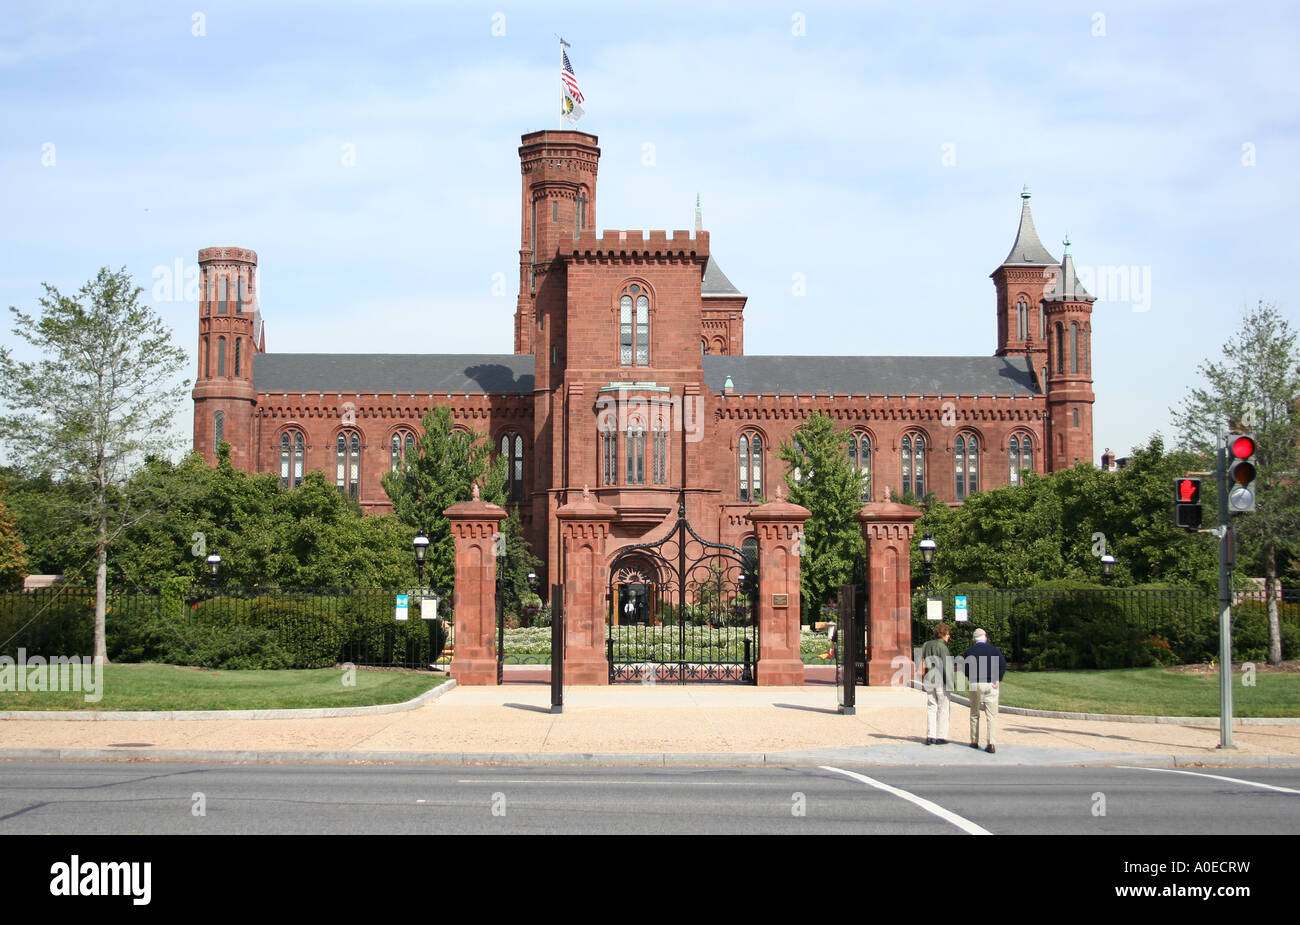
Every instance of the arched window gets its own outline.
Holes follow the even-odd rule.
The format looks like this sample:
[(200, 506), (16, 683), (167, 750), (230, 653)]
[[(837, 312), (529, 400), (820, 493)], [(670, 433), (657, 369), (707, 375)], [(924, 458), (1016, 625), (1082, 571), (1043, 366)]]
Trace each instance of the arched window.
[(1071, 323), (1071, 343), (1070, 347), (1071, 361), (1071, 373), (1079, 373), (1079, 346), (1078, 327), (1077, 323)]
[(235, 338), (234, 363), (234, 375), (238, 378), (241, 374), (241, 348), (242, 338)]
[(1073, 427), (1078, 428), (1080, 420), (1079, 411), (1076, 407), (1073, 411)]
[(228, 314), (228, 303), (227, 278), (223, 276), (218, 279), (217, 285), (218, 293), (218, 314), (223, 315)]
[(237, 287), (236, 314), (242, 314), (245, 301), (246, 287), (246, 283), (244, 278), (241, 274), (237, 279)]
[(626, 458), (625, 479), (627, 485), (641, 485), (645, 484), (644, 473), (645, 434), (644, 427), (639, 421), (629, 424), (626, 436)]
[(226, 374), (226, 340), (223, 336), (218, 338), (217, 363), (218, 370), (217, 373), (218, 377), (224, 377)]
[(1017, 339), (1023, 340), (1028, 337), (1028, 304), (1022, 296), (1016, 304), (1017, 318)]
[(763, 443), (761, 435), (754, 433), (741, 435), (738, 445), (739, 500), (744, 501), (759, 501), (763, 498), (762, 466)]
[(978, 440), (972, 433), (957, 436), (954, 446), (954, 459), (956, 500), (961, 501), (978, 490), (979, 463), (978, 458)]
[(281, 435), (280, 444), (280, 486), (286, 489), (300, 487), (303, 477), (304, 451), (305, 447), (302, 433), (298, 431), (288, 431)]
[(224, 411), (219, 410), (214, 413), (214, 445), (213, 443), (214, 452), (219, 448), (224, 439), (224, 420), (225, 418)]
[(1034, 471), (1032, 441), (1028, 435), (1021, 434), (1011, 436), (1009, 447), (1009, 484), (1016, 485), (1021, 483), (1025, 474)]
[(524, 458), (523, 449), (523, 437), (515, 431), (502, 435), (500, 446), (500, 455), (507, 460), (506, 469), (506, 495), (508, 500), (517, 502), (523, 499)]
[(602, 462), (602, 479), (604, 485), (616, 485), (618, 480), (618, 433), (613, 422), (609, 420), (601, 430)]
[(1047, 327), (1045, 317), (1045, 302), (1040, 300), (1039, 305), (1039, 338), (1045, 341), (1047, 337)]
[(920, 434), (904, 435), (901, 444), (902, 466), (902, 491), (912, 493), (915, 498), (920, 499), (925, 496), (925, 437)]
[(415, 441), (414, 434), (409, 431), (399, 431), (392, 436), (390, 443), (390, 468), (395, 471), (399, 469), (404, 459), (413, 457), (415, 452)]
[(631, 284), (625, 289), (620, 298), (620, 365), (631, 366), (646, 366), (649, 361), (649, 350), (648, 321), (649, 303), (648, 294), (644, 288), (638, 284)]
[(864, 433), (854, 433), (850, 435), (848, 446), (848, 454), (850, 465), (859, 471), (861, 482), (859, 501), (871, 501), (871, 450), (870, 437)]
[(1063, 325), (1059, 322), (1055, 325), (1056, 355), (1056, 373), (1059, 375), (1064, 373), (1064, 338)]
[(203, 345), (203, 376), (206, 378), (210, 377), (210, 362), (209, 345), (207, 340), (204, 340)]
[(360, 453), (361, 445), (359, 435), (354, 431), (346, 431), (339, 434), (336, 440), (336, 486), (350, 497), (359, 498)]

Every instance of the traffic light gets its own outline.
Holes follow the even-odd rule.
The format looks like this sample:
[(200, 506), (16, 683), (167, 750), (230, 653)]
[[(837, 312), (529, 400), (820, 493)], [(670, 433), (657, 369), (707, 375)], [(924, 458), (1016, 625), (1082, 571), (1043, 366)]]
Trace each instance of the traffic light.
[(1195, 530), (1199, 528), (1202, 522), (1201, 489), (1200, 479), (1188, 477), (1174, 478), (1175, 496), (1175, 525), (1180, 528)]
[(1228, 509), (1231, 514), (1255, 511), (1255, 484), (1256, 469), (1254, 457), (1256, 446), (1254, 438), (1248, 434), (1234, 433), (1228, 435), (1227, 444)]

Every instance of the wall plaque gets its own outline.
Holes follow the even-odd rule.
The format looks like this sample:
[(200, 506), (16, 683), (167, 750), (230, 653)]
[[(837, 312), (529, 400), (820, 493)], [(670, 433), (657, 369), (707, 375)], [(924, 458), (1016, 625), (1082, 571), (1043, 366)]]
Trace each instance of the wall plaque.
[(789, 604), (789, 595), (785, 593), (774, 593), (772, 596), (772, 606), (775, 608), (788, 608)]

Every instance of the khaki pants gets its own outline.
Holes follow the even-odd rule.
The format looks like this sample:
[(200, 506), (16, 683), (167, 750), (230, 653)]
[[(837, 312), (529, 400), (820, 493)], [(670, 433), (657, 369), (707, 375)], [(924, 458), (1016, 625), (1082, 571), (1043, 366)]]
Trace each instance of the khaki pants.
[(973, 744), (979, 744), (979, 735), (980, 715), (981, 711), (986, 719), (987, 735), (987, 743), (991, 745), (995, 744), (999, 688), (990, 682), (977, 682), (970, 685), (969, 695), (970, 703), (970, 739)]
[(936, 739), (948, 739), (949, 734), (950, 702), (949, 692), (935, 685), (925, 685), (927, 700), (927, 738)]

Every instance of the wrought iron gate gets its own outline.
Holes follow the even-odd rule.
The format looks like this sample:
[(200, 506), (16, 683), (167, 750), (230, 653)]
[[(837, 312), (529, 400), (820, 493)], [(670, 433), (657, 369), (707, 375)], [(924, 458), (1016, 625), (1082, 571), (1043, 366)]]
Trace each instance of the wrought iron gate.
[(726, 544), (708, 541), (699, 536), (686, 520), (683, 506), (679, 506), (677, 522), (672, 531), (658, 542), (624, 547), (611, 563), (607, 600), (608, 616), (607, 653), (611, 681), (735, 681), (756, 684), (758, 648), (756, 555)]

